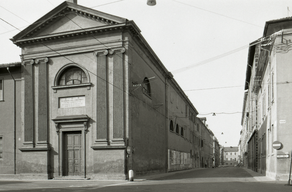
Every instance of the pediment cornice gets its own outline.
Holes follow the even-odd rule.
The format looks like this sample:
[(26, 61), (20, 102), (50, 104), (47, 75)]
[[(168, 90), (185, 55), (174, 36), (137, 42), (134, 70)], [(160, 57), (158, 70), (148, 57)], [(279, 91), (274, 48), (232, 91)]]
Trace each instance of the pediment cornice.
[(59, 33), (42, 36), (34, 37), (30, 37), (18, 40), (14, 41), (16, 40), (11, 39), (14, 43), (15, 44), (20, 47), (31, 44), (42, 43), (59, 40), (66, 39), (74, 38), (84, 36), (89, 36), (94, 35), (98, 33), (105, 33), (117, 31), (124, 31), (129, 30), (132, 34), (136, 35), (140, 33), (140, 29), (135, 26), (137, 25), (132, 25), (135, 23), (129, 22), (129, 23), (119, 24), (107, 26), (97, 27), (85, 29), (76, 30), (72, 31)]
[(38, 32), (45, 28), (55, 21), (69, 14), (76, 14), (76, 15), (102, 23), (103, 23), (108, 26), (116, 25), (127, 22), (127, 19), (121, 18), (95, 10), (68, 2), (65, 2), (60, 5), (32, 24), (22, 31), (16, 35), (11, 39), (14, 43), (20, 41), (27, 39), (34, 38)]

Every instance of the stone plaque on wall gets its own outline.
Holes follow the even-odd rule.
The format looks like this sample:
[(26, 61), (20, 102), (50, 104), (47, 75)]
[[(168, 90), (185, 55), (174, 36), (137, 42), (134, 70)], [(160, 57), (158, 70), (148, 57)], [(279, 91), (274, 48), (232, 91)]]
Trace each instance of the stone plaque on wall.
[(80, 107), (84, 107), (85, 105), (85, 96), (79, 96), (77, 97), (69, 97), (59, 98), (59, 108), (69, 108)]

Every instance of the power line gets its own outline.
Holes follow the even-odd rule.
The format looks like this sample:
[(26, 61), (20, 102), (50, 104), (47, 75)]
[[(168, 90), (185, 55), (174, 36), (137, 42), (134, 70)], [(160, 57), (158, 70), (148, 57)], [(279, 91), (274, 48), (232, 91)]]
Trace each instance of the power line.
[(202, 61), (185, 67), (172, 71), (173, 73), (177, 74), (193, 68), (198, 66), (206, 64), (211, 62), (222, 58), (230, 55), (240, 51), (249, 47), (249, 45), (245, 45), (241, 47), (235, 49), (222, 54)]
[(48, 2), (53, 6), (55, 7), (55, 5), (49, 0), (46, 1)]
[(214, 116), (219, 115), (227, 115), (240, 114), (245, 113), (247, 112), (242, 112), (237, 111), (233, 112), (212, 112), (200, 114), (197, 115), (199, 116), (204, 115), (202, 116), (210, 115)]
[(116, 3), (123, 1), (125, 0), (119, 0), (117, 1), (111, 2), (99, 5), (91, 7), (92, 8), (103, 6)]
[(256, 25), (243, 20), (237, 19), (223, 14), (212, 11), (205, 9), (192, 5), (178, 1), (176, 0), (172, 0), (174, 1), (181, 4), (191, 7), (198, 9), (214, 14), (224, 17), (226, 17), (226, 18), (238, 21), (244, 23), (251, 25), (252, 25), (259, 28), (263, 28), (262, 26)]
[(5, 20), (1, 18), (0, 19), (1, 20), (5, 22), (5, 23), (11, 26), (20, 31), (22, 31), (20, 29), (11, 24)]
[(218, 87), (204, 88), (198, 89), (194, 89), (184, 90), (185, 92), (198, 91), (207, 90), (222, 89), (236, 88), (243, 87), (243, 85), (240, 85), (236, 86), (232, 86)]
[(0, 5), (0, 7), (12, 14), (22, 20), (26, 22), (26, 23), (30, 23), (29, 22), (15, 14), (9, 10), (4, 7)]

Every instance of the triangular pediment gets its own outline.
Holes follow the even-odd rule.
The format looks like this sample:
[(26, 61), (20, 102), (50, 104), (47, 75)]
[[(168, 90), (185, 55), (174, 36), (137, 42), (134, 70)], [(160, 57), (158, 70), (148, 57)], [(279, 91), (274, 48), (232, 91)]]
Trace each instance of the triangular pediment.
[(63, 34), (69, 32), (80, 30), (84, 30), (94, 28), (118, 25), (119, 24), (126, 23), (126, 19), (105, 13), (92, 9), (68, 2), (63, 2), (63, 3), (48, 13), (28, 27), (13, 37), (12, 41), (16, 42), (20, 40), (38, 37), (42, 36), (46, 36), (59, 34)]
[(99, 27), (109, 25), (106, 23), (102, 23), (102, 22), (90, 19), (87, 18), (79, 15), (77, 15), (74, 13), (69, 13), (65, 16), (58, 18), (58, 20), (44, 28), (33, 35), (36, 36), (40, 36), (54, 34), (67, 32), (77, 30), (90, 28), (95, 27)]

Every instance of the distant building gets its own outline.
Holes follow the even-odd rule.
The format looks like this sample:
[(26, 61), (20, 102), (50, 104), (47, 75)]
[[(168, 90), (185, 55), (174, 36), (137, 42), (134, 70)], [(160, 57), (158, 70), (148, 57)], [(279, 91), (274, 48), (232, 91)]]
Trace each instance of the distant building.
[[(288, 17), (281, 19), (267, 21), (263, 32), (263, 36), (254, 42), (250, 43), (247, 62), (245, 85), (245, 92), (243, 104), (242, 126), (240, 143), (241, 147), (241, 153), (244, 165), (253, 170), (267, 175), (268, 177), (279, 180), (288, 180), (290, 167), (292, 144), (292, 117), (292, 109), (291, 105), (292, 91), (292, 77), (291, 73), (292, 69), (292, 53), (291, 49), (292, 45), (292, 18)], [(273, 142), (278, 142), (277, 146), (273, 149)]]
[(224, 150), (223, 154), (223, 158), (225, 159), (223, 159), (225, 167), (226, 166), (236, 166), (238, 165), (239, 155), (238, 147), (234, 147), (230, 146), (232, 147), (224, 147), (223, 152)]
[(216, 137), (214, 135), (213, 137), (213, 167), (218, 167), (220, 164), (220, 146), (218, 141)]

